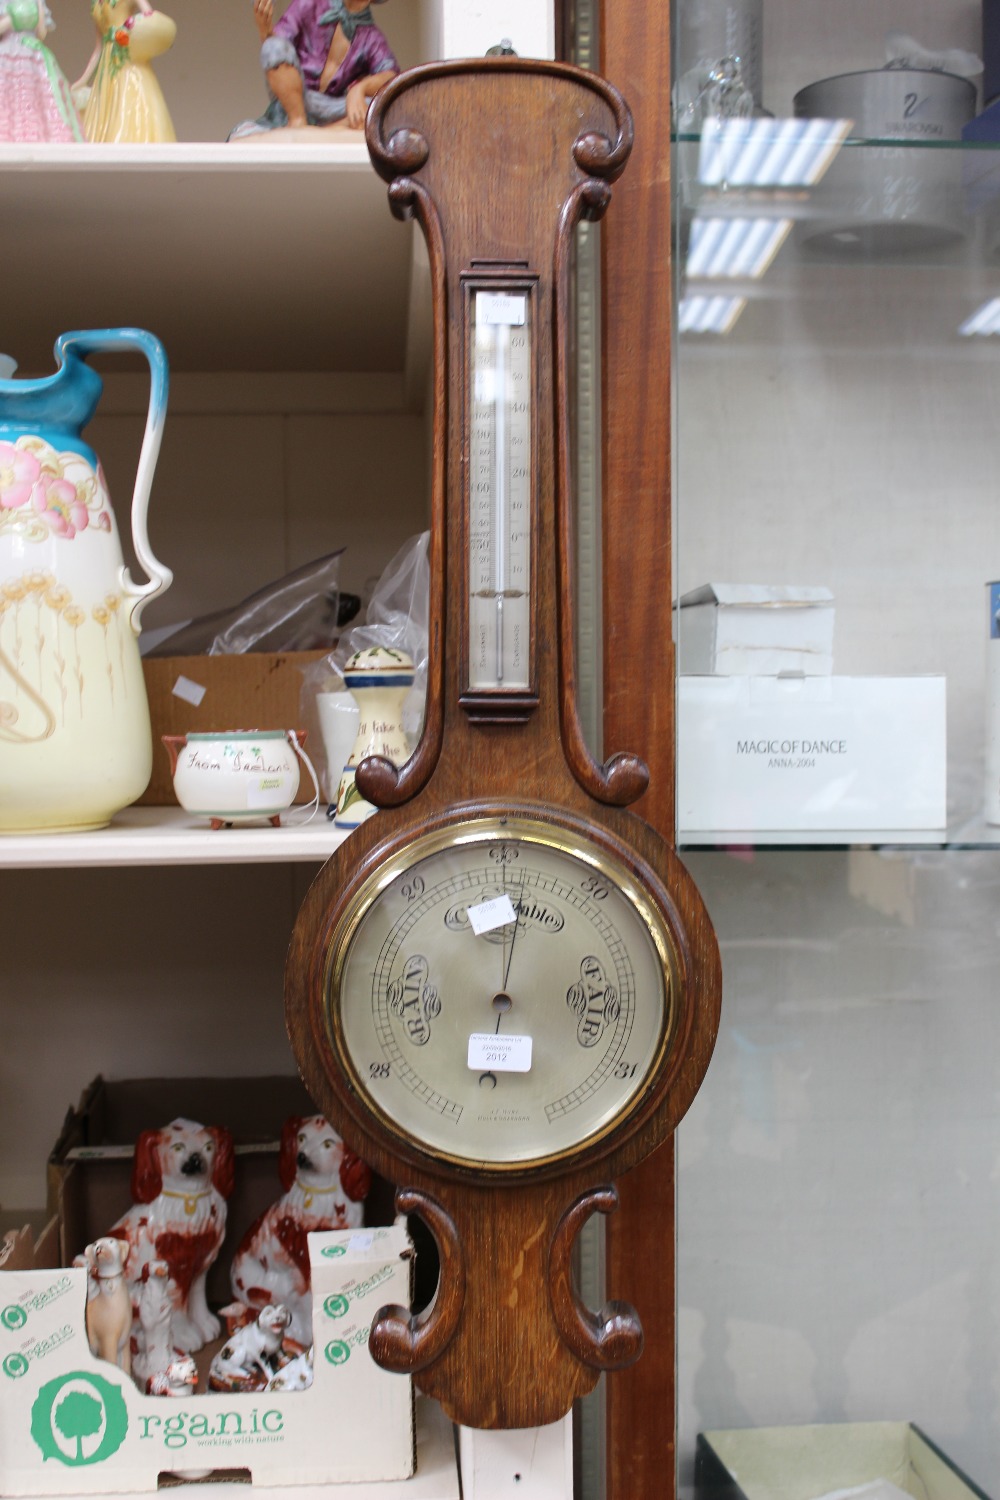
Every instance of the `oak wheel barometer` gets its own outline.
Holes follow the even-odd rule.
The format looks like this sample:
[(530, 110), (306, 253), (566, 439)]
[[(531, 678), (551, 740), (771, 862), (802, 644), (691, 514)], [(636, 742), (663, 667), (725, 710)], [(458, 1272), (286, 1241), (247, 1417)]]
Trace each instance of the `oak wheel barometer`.
[(705, 1072), (717, 1030), (721, 981), (716, 941), (694, 884), (666, 841), (626, 806), (646, 790), (646, 766), (627, 752), (597, 764), (585, 744), (576, 712), (567, 333), (574, 226), (602, 215), (631, 149), (632, 119), (618, 92), (595, 76), (565, 64), (497, 58), (427, 65), (397, 77), (374, 101), (367, 124), (368, 148), (398, 218), (416, 217), (427, 239), (433, 288), (435, 367), (428, 693), (423, 738), (403, 768), (373, 756), (356, 770), (362, 793), (380, 809), (336, 850), (308, 892), (294, 929), (286, 976), (287, 1028), (308, 1089), (351, 1146), (397, 1187), (397, 1208), (422, 1218), (436, 1240), (441, 1265), (436, 1293), (421, 1313), (385, 1307), (373, 1323), (369, 1347), (380, 1365), (410, 1374), (457, 1422), (473, 1428), (530, 1428), (559, 1420), (605, 1371), (629, 1365), (643, 1349), (640, 1315), (623, 1301), (588, 1309), (572, 1282), (572, 1244), (589, 1215), (615, 1208), (614, 1180), (665, 1141), (691, 1102)]

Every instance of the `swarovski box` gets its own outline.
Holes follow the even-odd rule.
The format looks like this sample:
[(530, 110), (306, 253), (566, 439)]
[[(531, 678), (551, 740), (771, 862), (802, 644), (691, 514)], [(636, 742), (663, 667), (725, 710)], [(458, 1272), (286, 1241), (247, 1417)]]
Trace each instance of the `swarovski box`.
[(853, 830), (899, 831), (941, 828), (946, 821), (946, 682), (944, 677), (680, 677), (678, 692), (678, 826), (682, 832), (828, 831)]
[(990, 1500), (914, 1425), (901, 1422), (880, 1422), (701, 1432), (696, 1443), (695, 1500), (822, 1500), (858, 1491), (858, 1500), (887, 1500), (891, 1496), (920, 1496), (922, 1500)]
[(409, 1306), (412, 1251), (403, 1224), (388, 1227), (309, 1234), (308, 1243), (313, 1294), (314, 1378), (308, 1389), (195, 1395), (180, 1399), (143, 1395), (117, 1366), (92, 1357), (85, 1330), (86, 1274), (85, 1269), (0, 1271), (0, 1371), (6, 1377), (0, 1409), (0, 1494), (7, 1496), (70, 1495), (156, 1491), (161, 1476), (230, 1471), (262, 1488), (405, 1479), (414, 1472), (413, 1391), (409, 1379), (380, 1369), (366, 1348), (370, 1325), (377, 1310), (387, 1303)]
[(834, 605), (831, 592), (823, 587), (711, 583), (684, 594), (679, 601), (679, 663), (682, 674), (775, 675), (785, 671), (824, 676), (832, 673), (833, 655)]

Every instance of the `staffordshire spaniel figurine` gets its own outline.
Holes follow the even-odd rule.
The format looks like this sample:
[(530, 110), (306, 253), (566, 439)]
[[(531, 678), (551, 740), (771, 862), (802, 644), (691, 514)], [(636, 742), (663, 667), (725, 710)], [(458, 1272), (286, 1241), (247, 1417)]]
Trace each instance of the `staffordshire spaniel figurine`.
[(235, 1297), (256, 1315), (266, 1304), (281, 1303), (291, 1312), (290, 1337), (305, 1348), (313, 1342), (311, 1287), (307, 1235), (311, 1231), (354, 1228), (362, 1225), (362, 1202), (371, 1187), (370, 1168), (348, 1149), (323, 1116), (289, 1117), (282, 1130), (278, 1170), (284, 1192), (247, 1231), (234, 1257), (230, 1276)]
[(167, 1283), (172, 1306), (169, 1337), (170, 1348), (192, 1353), (220, 1334), (220, 1322), (208, 1309), (205, 1288), (207, 1272), (219, 1254), (225, 1231), (227, 1202), (234, 1185), (234, 1153), (230, 1132), (179, 1117), (161, 1129), (143, 1132), (136, 1143), (131, 1181), (134, 1205), (108, 1232), (128, 1243), (129, 1251), (126, 1267), (134, 1316), (138, 1317), (143, 1292), (151, 1273), (144, 1268), (160, 1260), (168, 1267)]

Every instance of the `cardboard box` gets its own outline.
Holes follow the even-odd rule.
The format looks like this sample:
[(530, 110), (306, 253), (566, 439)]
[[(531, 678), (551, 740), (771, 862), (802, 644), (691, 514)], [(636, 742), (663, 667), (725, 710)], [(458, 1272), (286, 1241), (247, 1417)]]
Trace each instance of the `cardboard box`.
[(403, 1226), (309, 1235), (315, 1345), (313, 1384), (305, 1390), (204, 1394), (176, 1400), (143, 1395), (119, 1368), (91, 1356), (85, 1329), (86, 1271), (73, 1269), (0, 1272), (0, 1371), (6, 1377), (0, 1411), (0, 1495), (9, 1496), (108, 1494), (155, 1490), (162, 1475), (234, 1470), (260, 1488), (405, 1479), (415, 1470), (412, 1382), (376, 1367), (367, 1349), (369, 1327), (377, 1310), (387, 1303), (410, 1305), (411, 1246)]
[[(169, 755), (160, 737), (195, 732), (243, 729), (301, 729), (300, 699), (304, 669), (329, 653), (324, 650), (282, 654), (266, 653), (142, 658), (153, 733), (153, 769), (150, 782), (138, 805), (176, 806)], [(314, 792), (307, 773), (301, 777), (296, 803), (310, 802)]]
[(678, 825), (681, 832), (831, 831), (940, 829), (946, 822), (946, 682), (944, 677), (870, 677), (786, 678), (681, 676), (678, 693)]
[(699, 675), (778, 675), (781, 671), (823, 676), (832, 673), (834, 606), (831, 591), (822, 587), (711, 583), (684, 594), (679, 601), (679, 664), (681, 673)]
[[(66, 1266), (88, 1244), (105, 1232), (131, 1205), (130, 1183), (134, 1144), (141, 1130), (156, 1129), (179, 1115), (209, 1125), (223, 1125), (233, 1133), (236, 1159), (235, 1187), (227, 1206), (226, 1236), (220, 1256), (208, 1274), (208, 1300), (215, 1309), (232, 1301), (229, 1273), (230, 1258), (246, 1231), (282, 1191), (278, 1174), (278, 1153), (282, 1124), (291, 1115), (311, 1115), (317, 1111), (297, 1075), (242, 1079), (203, 1078), (108, 1081), (98, 1076), (85, 1090), (78, 1105), (68, 1112), (48, 1165), (48, 1213), (59, 1220), (60, 1264)], [(391, 1224), (394, 1212), (392, 1187), (377, 1177), (365, 1202), (365, 1224)]]
[(0, 1212), (0, 1270), (54, 1269), (60, 1266), (59, 1227), (57, 1218), (46, 1214), (28, 1215), (24, 1214), (10, 1215)]
[(897, 1486), (903, 1493), (933, 1500), (990, 1500), (914, 1424), (888, 1422), (702, 1432), (697, 1437), (695, 1483), (696, 1500), (823, 1500), (824, 1496), (884, 1481)]

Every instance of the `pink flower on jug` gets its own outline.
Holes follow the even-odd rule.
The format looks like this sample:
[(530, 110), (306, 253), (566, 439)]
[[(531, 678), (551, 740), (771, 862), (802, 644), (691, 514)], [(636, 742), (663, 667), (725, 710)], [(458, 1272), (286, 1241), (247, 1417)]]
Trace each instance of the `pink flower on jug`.
[(70, 539), (88, 526), (90, 518), (86, 505), (78, 496), (76, 486), (69, 481), (46, 472), (42, 474), (34, 488), (33, 503), (41, 518), (54, 534)]
[(41, 465), (35, 457), (7, 441), (0, 441), (0, 508), (13, 509), (25, 505), (31, 497), (33, 488), (41, 473)]

